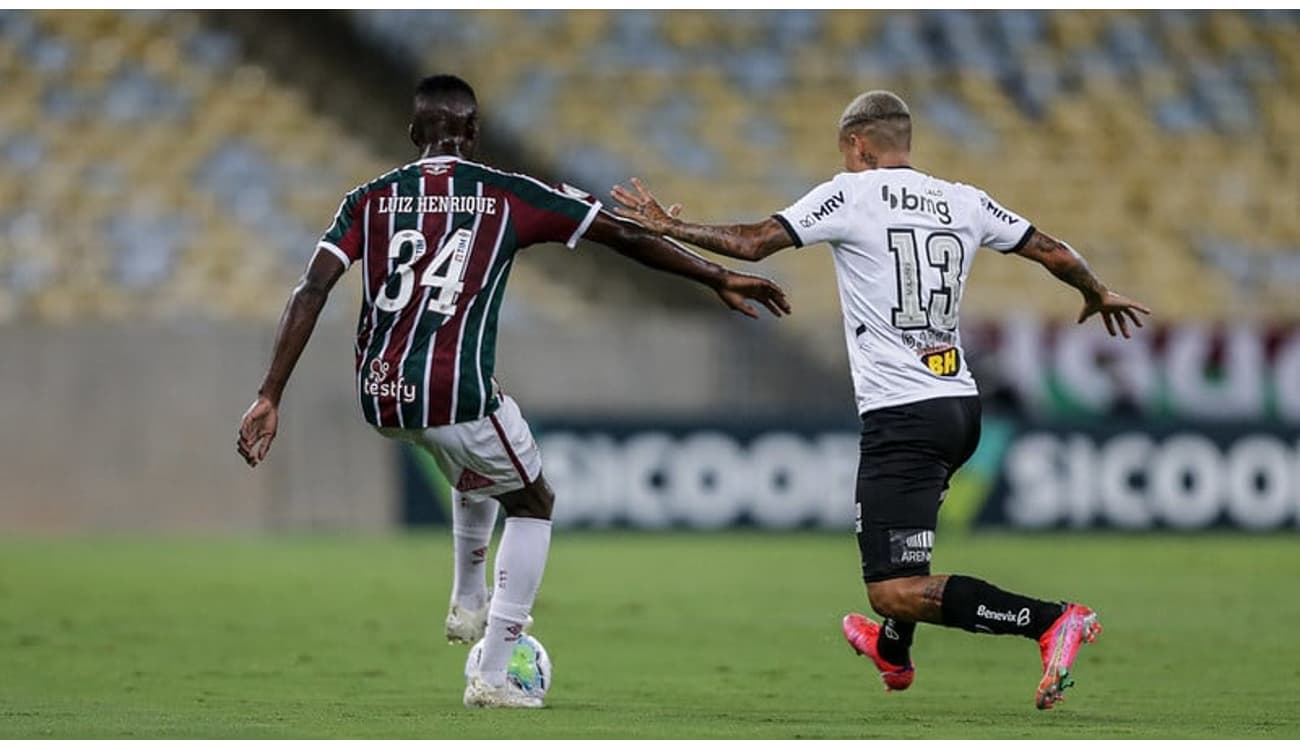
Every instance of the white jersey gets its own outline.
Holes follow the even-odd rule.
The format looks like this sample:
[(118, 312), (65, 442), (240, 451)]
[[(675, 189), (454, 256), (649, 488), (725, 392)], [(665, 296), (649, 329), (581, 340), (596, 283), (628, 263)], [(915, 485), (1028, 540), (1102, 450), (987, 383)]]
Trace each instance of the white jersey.
[(961, 296), (977, 248), (984, 246), (1003, 252), (1018, 250), (1034, 229), (1025, 219), (994, 202), (986, 193), (972, 186), (944, 181), (908, 167), (839, 174), (774, 216), (786, 226), (799, 247), (824, 242), (831, 244), (844, 320), (844, 327), (859, 413), (939, 397), (977, 395), (977, 389), (962, 352), (957, 320)]

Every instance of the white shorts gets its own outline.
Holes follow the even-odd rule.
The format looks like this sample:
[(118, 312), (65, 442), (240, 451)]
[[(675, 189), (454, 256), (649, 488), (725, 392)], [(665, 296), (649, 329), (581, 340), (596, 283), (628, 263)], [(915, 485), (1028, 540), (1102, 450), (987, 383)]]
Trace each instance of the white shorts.
[(529, 427), (513, 399), (502, 393), (498, 410), (484, 419), (423, 429), (379, 428), (379, 432), (387, 437), (404, 440), (422, 447), (433, 457), (444, 475), (453, 487), (472, 499), (482, 500), (520, 489), (537, 478), (541, 471), (540, 453)]

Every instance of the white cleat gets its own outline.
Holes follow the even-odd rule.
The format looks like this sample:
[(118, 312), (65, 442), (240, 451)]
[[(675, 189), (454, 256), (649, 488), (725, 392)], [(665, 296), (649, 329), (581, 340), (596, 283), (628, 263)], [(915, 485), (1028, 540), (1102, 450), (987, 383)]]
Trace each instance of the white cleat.
[(543, 698), (526, 695), (521, 689), (509, 681), (498, 687), (491, 686), (478, 675), (474, 675), (468, 682), (464, 694), (464, 705), (469, 708), (517, 708), (536, 709), (544, 707)]
[[(455, 603), (451, 603), (445, 622), (445, 634), (449, 644), (473, 644), (484, 638), (490, 607), (490, 595), (488, 600), (480, 610), (470, 610)], [(524, 624), (523, 631), (528, 632), (534, 621), (530, 614)]]
[(490, 604), (490, 599), (479, 609), (473, 610), (462, 607), (454, 602), (450, 606), (445, 622), (445, 633), (449, 644), (472, 644), (482, 639), (485, 633)]

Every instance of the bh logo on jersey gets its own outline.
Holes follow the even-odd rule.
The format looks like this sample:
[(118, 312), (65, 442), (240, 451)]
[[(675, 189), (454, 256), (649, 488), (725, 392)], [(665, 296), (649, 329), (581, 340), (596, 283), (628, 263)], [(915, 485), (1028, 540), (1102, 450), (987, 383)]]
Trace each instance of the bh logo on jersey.
[(379, 358), (375, 358), (370, 363), (368, 376), (363, 386), (363, 392), (367, 395), (374, 397), (389, 398), (396, 398), (405, 403), (413, 403), (416, 399), (416, 386), (412, 384), (407, 384), (400, 374), (395, 382), (387, 382), (391, 364)]
[(961, 369), (960, 355), (958, 350), (954, 347), (947, 347), (936, 350), (921, 353), (921, 361), (933, 375), (944, 377), (954, 377), (960, 373)]

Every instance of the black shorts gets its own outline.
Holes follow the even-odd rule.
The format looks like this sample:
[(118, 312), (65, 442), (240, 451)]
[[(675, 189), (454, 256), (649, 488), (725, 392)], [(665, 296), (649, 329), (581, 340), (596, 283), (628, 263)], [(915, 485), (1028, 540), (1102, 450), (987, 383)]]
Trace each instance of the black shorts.
[(973, 455), (980, 436), (980, 401), (978, 396), (937, 398), (868, 412), (862, 418), (861, 453), (856, 492), (857, 516), (856, 527), (864, 579), (868, 582), (928, 574), (939, 507), (952, 475)]

